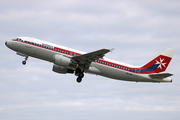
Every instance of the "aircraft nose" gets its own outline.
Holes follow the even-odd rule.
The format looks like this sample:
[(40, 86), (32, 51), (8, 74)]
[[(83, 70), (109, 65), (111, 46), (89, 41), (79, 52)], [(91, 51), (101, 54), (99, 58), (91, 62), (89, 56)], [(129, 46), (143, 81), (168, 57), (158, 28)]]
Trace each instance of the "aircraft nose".
[(6, 47), (7, 45), (7, 40), (5, 43)]

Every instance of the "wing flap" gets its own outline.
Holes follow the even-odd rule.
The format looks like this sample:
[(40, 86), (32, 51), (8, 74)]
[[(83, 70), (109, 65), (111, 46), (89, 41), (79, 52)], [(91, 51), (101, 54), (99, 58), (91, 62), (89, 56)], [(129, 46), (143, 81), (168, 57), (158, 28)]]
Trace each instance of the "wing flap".
[(168, 73), (160, 73), (158, 74), (149, 74), (150, 77), (154, 79), (161, 79), (166, 78), (173, 75), (174, 74)]

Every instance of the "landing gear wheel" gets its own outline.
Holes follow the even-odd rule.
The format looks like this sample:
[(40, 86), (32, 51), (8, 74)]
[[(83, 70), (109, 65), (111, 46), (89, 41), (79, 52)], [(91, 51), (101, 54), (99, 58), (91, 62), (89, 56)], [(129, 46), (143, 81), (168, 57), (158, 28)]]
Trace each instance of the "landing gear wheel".
[(83, 77), (84, 77), (84, 69), (82, 72), (81, 69), (77, 68), (75, 72), (75, 75), (78, 76), (77, 80), (76, 80), (79, 84), (81, 82)]
[(25, 60), (23, 61), (22, 62), (23, 65), (25, 65), (28, 58), (28, 56), (25, 56)]
[(79, 78), (78, 76), (77, 81), (79, 84), (82, 80), (82, 78), (80, 77)]
[(26, 63), (26, 61), (23, 61), (22, 64), (25, 65)]

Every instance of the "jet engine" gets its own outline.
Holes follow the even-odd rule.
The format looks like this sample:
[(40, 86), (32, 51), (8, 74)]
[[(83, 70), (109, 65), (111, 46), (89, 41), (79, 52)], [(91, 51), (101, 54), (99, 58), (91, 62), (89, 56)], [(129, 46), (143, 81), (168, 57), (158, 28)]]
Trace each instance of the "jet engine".
[(69, 69), (62, 66), (61, 66), (54, 64), (53, 67), (52, 71), (63, 74), (70, 73), (72, 73), (73, 75), (74, 71), (74, 70)]
[(65, 67), (65, 68), (69, 68), (75, 70), (77, 66), (77, 64), (72, 62), (71, 58), (66, 57), (61, 55), (55, 55), (54, 62), (54, 64)]
[(64, 66), (64, 67), (68, 67), (71, 61), (71, 59), (67, 57), (60, 55), (55, 55), (54, 63), (57, 65)]

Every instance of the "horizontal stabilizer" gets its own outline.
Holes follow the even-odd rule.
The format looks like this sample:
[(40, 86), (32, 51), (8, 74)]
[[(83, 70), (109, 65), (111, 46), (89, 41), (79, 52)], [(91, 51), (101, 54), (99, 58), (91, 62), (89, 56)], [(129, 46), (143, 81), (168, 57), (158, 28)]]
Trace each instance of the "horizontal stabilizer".
[(161, 79), (166, 78), (173, 75), (174, 74), (166, 73), (160, 73), (158, 74), (149, 74), (150, 77), (154, 79)]

